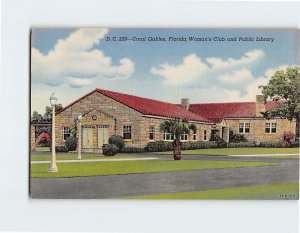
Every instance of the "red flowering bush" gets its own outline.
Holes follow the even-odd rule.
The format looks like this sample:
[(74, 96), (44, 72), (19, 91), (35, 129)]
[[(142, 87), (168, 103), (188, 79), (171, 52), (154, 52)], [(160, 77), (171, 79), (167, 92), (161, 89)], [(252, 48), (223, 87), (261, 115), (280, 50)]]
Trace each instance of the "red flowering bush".
[(284, 147), (291, 147), (292, 145), (292, 143), (295, 138), (295, 134), (293, 132), (289, 131), (285, 131), (283, 135), (283, 143)]
[(37, 138), (37, 144), (41, 145), (42, 146), (50, 146), (51, 142), (51, 139), (48, 133), (44, 132), (42, 132)]
[(283, 141), (283, 145), (286, 149), (287, 148), (291, 147), (292, 144), (288, 141)]

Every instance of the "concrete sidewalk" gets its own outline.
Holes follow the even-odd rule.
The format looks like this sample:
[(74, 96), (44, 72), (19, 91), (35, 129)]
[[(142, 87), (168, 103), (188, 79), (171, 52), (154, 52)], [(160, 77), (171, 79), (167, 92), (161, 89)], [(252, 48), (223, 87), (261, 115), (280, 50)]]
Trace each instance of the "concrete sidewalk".
[(298, 154), (248, 154), (248, 155), (246, 154), (244, 155), (227, 155), (230, 156), (245, 157), (259, 157), (274, 156), (285, 156), (300, 155)]
[[(147, 160), (154, 160), (159, 158), (153, 157), (148, 157), (146, 158), (126, 158), (108, 159), (91, 159), (73, 160), (58, 160), (55, 162), (60, 163), (72, 163), (89, 162), (100, 162), (117, 161), (130, 161)], [(31, 161), (31, 164), (46, 164), (52, 162), (50, 161)]]

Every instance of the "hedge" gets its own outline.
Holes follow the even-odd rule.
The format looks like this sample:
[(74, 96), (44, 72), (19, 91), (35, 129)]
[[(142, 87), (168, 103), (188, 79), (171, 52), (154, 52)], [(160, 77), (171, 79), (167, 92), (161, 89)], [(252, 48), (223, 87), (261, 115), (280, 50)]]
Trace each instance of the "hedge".
[(281, 141), (268, 141), (264, 142), (261, 142), (256, 146), (261, 147), (267, 147), (276, 148), (280, 148), (284, 147), (283, 142)]
[[(181, 150), (203, 149), (218, 148), (222, 148), (226, 146), (226, 143), (223, 141), (215, 142), (217, 141), (191, 141), (187, 142), (182, 142), (181, 145)], [(173, 149), (172, 142), (162, 141), (159, 141), (155, 142), (149, 142), (146, 148), (147, 151), (150, 152), (155, 152), (172, 151)]]
[(133, 147), (126, 147), (126, 146), (119, 152), (122, 153), (141, 153), (146, 151), (145, 148)]
[[(56, 152), (69, 152), (68, 148), (65, 146), (56, 146), (55, 149)], [(52, 151), (52, 146), (50, 146), (50, 151)]]
[(254, 147), (256, 146), (254, 142), (232, 142), (228, 143), (228, 148), (239, 148), (250, 147)]

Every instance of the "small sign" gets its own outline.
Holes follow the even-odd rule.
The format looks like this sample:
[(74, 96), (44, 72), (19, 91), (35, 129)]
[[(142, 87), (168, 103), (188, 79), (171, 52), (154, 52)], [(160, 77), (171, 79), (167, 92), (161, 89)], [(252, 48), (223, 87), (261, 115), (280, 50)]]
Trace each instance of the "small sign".
[(95, 120), (93, 121), (97, 120), (97, 116), (96, 115), (92, 115), (92, 120)]

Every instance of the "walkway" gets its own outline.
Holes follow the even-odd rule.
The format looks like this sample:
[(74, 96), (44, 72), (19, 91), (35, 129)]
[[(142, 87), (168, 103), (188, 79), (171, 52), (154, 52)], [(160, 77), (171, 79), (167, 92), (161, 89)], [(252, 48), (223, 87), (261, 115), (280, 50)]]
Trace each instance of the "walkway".
[[(93, 162), (99, 162), (118, 161), (130, 161), (147, 160), (154, 160), (159, 158), (153, 157), (147, 157), (145, 158), (124, 158), (106, 159), (90, 159), (72, 160), (58, 160), (55, 162), (60, 163), (76, 163)], [(52, 162), (50, 161), (31, 161), (31, 164), (46, 164)]]

